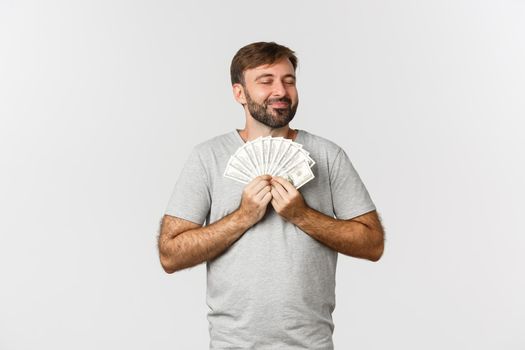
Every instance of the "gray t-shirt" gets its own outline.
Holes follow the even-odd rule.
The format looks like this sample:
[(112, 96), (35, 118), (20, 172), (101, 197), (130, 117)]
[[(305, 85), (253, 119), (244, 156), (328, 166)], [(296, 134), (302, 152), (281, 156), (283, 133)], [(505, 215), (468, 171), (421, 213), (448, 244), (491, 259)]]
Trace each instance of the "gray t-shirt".
[[(332, 335), (334, 328), (332, 313), (335, 307), (335, 277), (338, 253), (324, 245), (278, 215), (270, 204), (263, 219), (247, 231), (221, 255), (207, 262), (207, 297), (210, 340), (210, 349), (333, 349)], [(222, 176), (230, 157), (244, 142), (236, 129), (195, 146), (184, 167), (176, 184), (165, 213), (200, 224), (211, 223), (219, 220), (239, 207), (243, 189), (246, 185)], [(315, 178), (299, 189), (308, 206), (331, 217), (339, 219), (350, 219), (376, 209), (367, 190), (343, 149), (331, 141), (299, 129), (295, 142), (302, 144), (316, 163), (312, 168)]]

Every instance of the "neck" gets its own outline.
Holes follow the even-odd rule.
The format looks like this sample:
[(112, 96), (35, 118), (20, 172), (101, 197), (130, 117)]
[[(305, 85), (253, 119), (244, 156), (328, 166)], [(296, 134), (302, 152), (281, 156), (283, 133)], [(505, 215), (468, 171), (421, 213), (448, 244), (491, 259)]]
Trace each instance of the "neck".
[(238, 131), (241, 137), (245, 142), (253, 140), (259, 137), (264, 137), (268, 136), (275, 137), (281, 137), (293, 140), (295, 140), (297, 134), (297, 130), (293, 130), (287, 125), (281, 128), (276, 128), (276, 129), (268, 127), (255, 129), (247, 127), (246, 125), (244, 129)]
[(241, 137), (245, 142), (253, 140), (259, 137), (264, 137), (268, 136), (277, 137), (281, 137), (293, 140), (297, 137), (297, 131), (290, 128), (288, 124), (280, 128), (272, 128), (259, 122), (254, 119), (250, 117), (246, 119), (246, 123), (244, 129), (238, 130)]

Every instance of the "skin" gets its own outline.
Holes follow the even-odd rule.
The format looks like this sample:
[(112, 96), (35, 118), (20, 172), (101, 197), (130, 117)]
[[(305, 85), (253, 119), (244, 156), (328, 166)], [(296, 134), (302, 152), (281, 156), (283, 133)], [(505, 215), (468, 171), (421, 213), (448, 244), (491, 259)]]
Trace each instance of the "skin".
[[(272, 128), (259, 122), (252, 117), (246, 106), (247, 101), (246, 94), (247, 89), (251, 98), (258, 103), (262, 103), (268, 99), (272, 100), (287, 97), (292, 101), (292, 105), (298, 104), (298, 94), (296, 86), (295, 72), (291, 63), (288, 59), (276, 62), (271, 65), (265, 65), (244, 71), (245, 85), (237, 83), (232, 86), (234, 98), (238, 102), (244, 107), (246, 121), (245, 128), (239, 132), (241, 136), (245, 141), (252, 140), (260, 136), (285, 137), (294, 139), (296, 134), (296, 130), (291, 130), (288, 125), (278, 128)], [(279, 115), (273, 110), (278, 108), (278, 105), (273, 106), (269, 104), (268, 109), (276, 118)]]
[[(264, 175), (257, 177), (244, 188), (239, 207), (235, 211), (212, 224), (204, 227), (190, 221), (168, 215), (163, 216), (158, 242), (160, 261), (164, 270), (169, 273), (188, 268), (213, 259), (221, 254), (245, 233), (251, 227), (261, 220), (270, 204), (281, 217), (297, 226), (308, 235), (336, 251), (349, 256), (376, 261), (382, 256), (384, 248), (384, 231), (375, 210), (350, 220), (339, 220), (325, 215), (309, 207), (300, 192), (284, 178)], [(247, 107), (247, 92), (252, 100), (260, 104), (268, 103), (267, 112), (271, 113), (272, 117), (279, 118), (279, 114), (276, 110), (284, 106), (269, 102), (287, 97), (293, 105), (298, 105), (298, 96), (293, 66), (287, 58), (271, 64), (249, 69), (244, 72), (245, 83), (232, 85), (234, 98), (243, 106), (246, 119), (245, 128), (238, 132), (245, 142), (261, 136), (285, 137), (294, 140), (297, 134), (296, 130), (290, 129), (288, 124), (278, 128), (273, 128), (263, 124), (252, 117)]]

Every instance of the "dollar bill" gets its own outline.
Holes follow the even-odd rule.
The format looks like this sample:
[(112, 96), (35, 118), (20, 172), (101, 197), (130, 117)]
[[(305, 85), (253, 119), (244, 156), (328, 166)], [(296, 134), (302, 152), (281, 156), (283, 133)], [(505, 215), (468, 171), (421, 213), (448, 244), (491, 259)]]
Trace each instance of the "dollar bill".
[(232, 166), (231, 165), (226, 168), (224, 175), (227, 178), (247, 184), (251, 181), (251, 179), (238, 170)]
[(303, 161), (298, 163), (293, 167), (286, 172), (285, 177), (294, 187), (298, 189), (308, 182), (314, 178), (314, 175), (307, 161)]
[(247, 142), (236, 151), (230, 158), (227, 164), (224, 174), (225, 177), (244, 183), (251, 182), (256, 176), (267, 174), (274, 176), (281, 176), (288, 179), (297, 189), (315, 177), (311, 169), (315, 163), (308, 151), (304, 149), (302, 145), (289, 139), (278, 137), (266, 137), (257, 137), (259, 138)]

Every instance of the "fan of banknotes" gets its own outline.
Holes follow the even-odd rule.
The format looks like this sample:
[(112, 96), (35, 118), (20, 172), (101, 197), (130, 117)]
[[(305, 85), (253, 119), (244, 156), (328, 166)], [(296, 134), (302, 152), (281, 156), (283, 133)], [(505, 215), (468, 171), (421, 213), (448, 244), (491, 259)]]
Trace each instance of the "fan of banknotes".
[(315, 163), (306, 150), (304, 150), (302, 145), (282, 137), (274, 137), (268, 136), (258, 138), (247, 142), (241, 147), (231, 156), (224, 173), (225, 177), (247, 184), (252, 181), (255, 177), (266, 174), (274, 176), (280, 176), (288, 180), (295, 188), (299, 188), (314, 178), (311, 168)]

